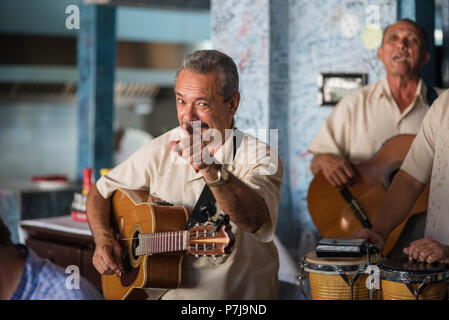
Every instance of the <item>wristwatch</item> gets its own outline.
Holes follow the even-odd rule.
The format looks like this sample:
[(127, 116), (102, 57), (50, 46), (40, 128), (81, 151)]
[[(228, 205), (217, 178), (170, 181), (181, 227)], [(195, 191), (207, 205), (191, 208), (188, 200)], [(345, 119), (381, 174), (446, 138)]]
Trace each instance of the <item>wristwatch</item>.
[(228, 170), (222, 165), (221, 166), (218, 172), (218, 178), (215, 180), (206, 184), (210, 187), (214, 187), (219, 186), (228, 182), (229, 176), (230, 174)]

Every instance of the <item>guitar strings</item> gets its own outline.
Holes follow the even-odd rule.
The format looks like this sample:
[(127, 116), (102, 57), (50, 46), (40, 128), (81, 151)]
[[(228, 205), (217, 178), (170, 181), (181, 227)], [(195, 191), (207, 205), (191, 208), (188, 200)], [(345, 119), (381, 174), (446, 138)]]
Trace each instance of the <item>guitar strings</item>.
[[(361, 198), (356, 199), (357, 202), (361, 208), (365, 208), (373, 203), (375, 203), (381, 201), (384, 197), (384, 195), (381, 195), (373, 190), (373, 191), (367, 193), (360, 197)], [(372, 196), (373, 193), (376, 196)]]
[[(203, 234), (199, 233), (199, 234), (195, 231), (189, 233), (189, 237), (193, 239), (196, 238), (203, 238), (209, 236), (211, 236), (211, 234)], [(160, 235), (164, 233), (149, 233), (145, 234), (141, 234), (143, 235), (143, 239), (147, 238), (154, 238), (161, 237), (164, 235)], [(123, 238), (119, 239), (120, 241), (131, 240), (137, 240), (140, 238), (138, 237), (132, 237), (128, 238)]]

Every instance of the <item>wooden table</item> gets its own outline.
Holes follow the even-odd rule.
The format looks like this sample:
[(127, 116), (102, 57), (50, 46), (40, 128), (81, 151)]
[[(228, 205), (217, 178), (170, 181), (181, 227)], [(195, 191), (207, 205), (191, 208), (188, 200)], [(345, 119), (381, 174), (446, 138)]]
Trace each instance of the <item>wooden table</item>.
[(49, 260), (65, 269), (69, 265), (75, 265), (79, 267), (80, 274), (101, 290), (101, 277), (92, 264), (92, 257), (94, 252), (95, 246), (90, 228), (86, 222), (80, 222), (76, 221), (70, 216), (64, 216), (20, 221), (20, 226), (24, 233), (25, 243), (40, 256)]

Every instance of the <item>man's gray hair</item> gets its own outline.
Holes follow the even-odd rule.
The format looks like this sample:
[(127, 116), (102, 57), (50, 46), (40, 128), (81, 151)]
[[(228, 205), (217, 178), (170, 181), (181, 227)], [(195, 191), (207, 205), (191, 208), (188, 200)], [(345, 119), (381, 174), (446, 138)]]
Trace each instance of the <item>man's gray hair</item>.
[(179, 75), (183, 69), (188, 69), (196, 73), (205, 74), (210, 72), (217, 71), (220, 79), (220, 92), (223, 97), (225, 102), (229, 101), (239, 90), (239, 79), (237, 67), (232, 58), (224, 53), (217, 50), (198, 50), (184, 57), (182, 63), (176, 72), (175, 81), (175, 85)]
[(428, 51), (428, 38), (426, 30), (420, 25), (411, 19), (405, 18), (398, 20), (392, 24), (386, 27), (383, 32), (382, 41), (381, 43), (383, 47), (384, 39), (384, 37), (388, 29), (392, 26), (398, 23), (403, 22), (407, 23), (413, 26), (417, 30), (420, 37), (421, 42), (421, 50), (424, 52)]

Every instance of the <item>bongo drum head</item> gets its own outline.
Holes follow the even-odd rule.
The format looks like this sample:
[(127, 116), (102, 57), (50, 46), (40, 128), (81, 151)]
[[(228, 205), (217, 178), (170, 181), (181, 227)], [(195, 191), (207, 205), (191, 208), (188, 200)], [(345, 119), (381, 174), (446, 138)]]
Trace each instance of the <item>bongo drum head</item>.
[[(304, 270), (311, 272), (312, 270), (316, 271), (336, 273), (347, 272), (355, 272), (365, 268), (368, 264), (368, 256), (360, 257), (317, 257), (316, 251), (312, 251), (302, 258), (303, 262)], [(373, 254), (370, 257), (370, 264), (375, 264), (381, 259)]]
[(443, 298), (445, 290), (445, 283), (448, 277), (448, 273), (446, 264), (438, 263), (431, 264), (422, 262), (410, 260), (406, 257), (383, 260), (379, 265), (380, 271), (380, 278), (382, 282), (382, 292), (384, 300), (409, 300), (413, 299), (428, 300), (438, 300)]
[(438, 263), (434, 263), (430, 264), (425, 262), (422, 262), (411, 260), (407, 257), (397, 258), (389, 259), (382, 261), (382, 265), (383, 269), (390, 271), (406, 272), (410, 272), (414, 274), (426, 274), (437, 273), (442, 272), (446, 270), (447, 266), (446, 264)]
[[(367, 265), (367, 256), (357, 257), (317, 257), (316, 251), (310, 251), (305, 257), (305, 261), (310, 263), (322, 265), (336, 265), (341, 266), (362, 265)], [(377, 262), (381, 259), (374, 257), (376, 256), (372, 254), (370, 257), (370, 262), (373, 263)]]

